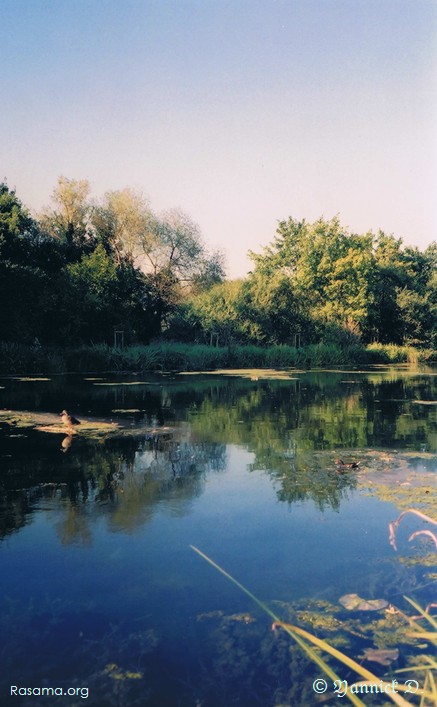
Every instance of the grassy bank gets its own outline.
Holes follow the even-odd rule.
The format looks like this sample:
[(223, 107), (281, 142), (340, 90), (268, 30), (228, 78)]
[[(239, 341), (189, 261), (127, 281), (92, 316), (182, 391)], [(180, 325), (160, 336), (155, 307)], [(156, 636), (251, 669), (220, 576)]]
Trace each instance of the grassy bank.
[(0, 374), (41, 374), (71, 372), (87, 372), (120, 371), (133, 372), (146, 371), (150, 372), (175, 370), (180, 371), (210, 370), (218, 368), (245, 368), (252, 367), (285, 368), (289, 367), (310, 368), (325, 366), (356, 366), (378, 363), (437, 363), (437, 352), (392, 345), (373, 344), (369, 346), (354, 346), (341, 348), (334, 345), (320, 344), (303, 347), (298, 349), (284, 345), (267, 348), (256, 346), (215, 347), (163, 342), (159, 342), (144, 346), (134, 346), (119, 350), (105, 345), (84, 346), (72, 349), (60, 349), (28, 346), (6, 343), (0, 344)]

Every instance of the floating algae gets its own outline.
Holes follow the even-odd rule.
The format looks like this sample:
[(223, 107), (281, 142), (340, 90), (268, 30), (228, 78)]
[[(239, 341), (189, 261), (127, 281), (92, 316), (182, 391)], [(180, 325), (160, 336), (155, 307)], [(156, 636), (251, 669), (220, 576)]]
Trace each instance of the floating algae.
[(159, 385), (159, 384), (148, 381), (130, 381), (126, 382), (99, 382), (93, 383), (93, 385), (98, 386), (128, 386), (151, 385)]
[(50, 381), (51, 379), (50, 378), (42, 377), (18, 377), (13, 379), (22, 382), (33, 382), (46, 381)]
[[(93, 421), (81, 421), (81, 427), (68, 428), (68, 434), (77, 436), (92, 437), (109, 434), (115, 432), (119, 429), (117, 423), (113, 423)], [(35, 426), (36, 431), (58, 434), (66, 434), (67, 428), (62, 424), (54, 424), (50, 425), (39, 425)]]
[(95, 420), (81, 420), (80, 428), (67, 428), (60, 420), (60, 416), (52, 413), (4, 410), (0, 412), (0, 422), (6, 423), (15, 429), (24, 428), (32, 428), (38, 431), (65, 435), (68, 430), (68, 435), (78, 435), (88, 437), (99, 436), (117, 431), (118, 425), (115, 423), (104, 422)]
[(247, 378), (253, 380), (269, 379), (288, 380), (299, 380), (295, 376), (296, 373), (303, 373), (303, 371), (299, 371), (294, 369), (291, 371), (271, 369), (216, 369), (218, 370), (200, 371), (183, 371), (178, 373), (178, 375), (216, 375)]
[(157, 439), (162, 436), (168, 436), (175, 432), (175, 428), (165, 427), (151, 427), (150, 425), (126, 426), (119, 422), (110, 422), (90, 418), (86, 419), (81, 418), (80, 425), (73, 428), (67, 427), (61, 422), (59, 415), (48, 413), (6, 410), (0, 412), (0, 420), (16, 429), (23, 428), (32, 428), (39, 432), (72, 436), (99, 439), (110, 436), (125, 437), (152, 435)]

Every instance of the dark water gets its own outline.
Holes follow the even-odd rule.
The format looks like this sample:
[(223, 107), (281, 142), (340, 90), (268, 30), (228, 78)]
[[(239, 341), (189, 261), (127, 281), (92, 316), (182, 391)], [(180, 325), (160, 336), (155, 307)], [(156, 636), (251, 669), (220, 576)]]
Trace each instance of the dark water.
[[(437, 471), (437, 407), (412, 402), (437, 399), (437, 372), (391, 368), (360, 372), (295, 373), (295, 380), (267, 380), (208, 375), (86, 380), (82, 377), (56, 377), (48, 381), (0, 380), (0, 409), (58, 412), (65, 407), (84, 420), (88, 416), (127, 419), (133, 435), (107, 441), (76, 439), (61, 446), (63, 436), (0, 424), (0, 596), (2, 607), (0, 622), (0, 704), (43, 706), (52, 705), (225, 707), (229, 705), (316, 705), (310, 686), (315, 670), (282, 632), (271, 632), (271, 619), (252, 601), (189, 547), (193, 544), (232, 574), (286, 621), (290, 611), (304, 610), (316, 602), (338, 603), (340, 595), (356, 592), (367, 598), (383, 598), (399, 606), (404, 592), (424, 605), (433, 599), (420, 566), (404, 567), (397, 558), (416, 553), (403, 530), (397, 555), (388, 543), (388, 523), (400, 514), (395, 505), (368, 492), (355, 472), (337, 473), (334, 458), (356, 459), (370, 450), (409, 454), (411, 469)], [(10, 697), (10, 686), (88, 688), (88, 695), (56, 697)], [(167, 435), (141, 432), (145, 424), (157, 430), (168, 425)]]

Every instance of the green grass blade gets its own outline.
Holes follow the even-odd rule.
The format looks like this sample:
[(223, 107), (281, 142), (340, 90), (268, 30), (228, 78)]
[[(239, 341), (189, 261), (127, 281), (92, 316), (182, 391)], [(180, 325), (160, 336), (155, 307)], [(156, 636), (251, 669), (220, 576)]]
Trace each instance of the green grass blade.
[[(420, 707), (435, 707), (437, 704), (437, 688), (434, 677), (431, 671), (427, 671), (425, 678), (424, 689), (424, 693), (421, 698)], [(428, 703), (428, 699), (430, 700)]]
[[(288, 627), (298, 634), (304, 636), (309, 641), (323, 650), (366, 679), (355, 684), (362, 685), (373, 684), (379, 684), (382, 680), (345, 654), (333, 647), (325, 641), (296, 626), (287, 624)], [(401, 707), (409, 706), (409, 703), (402, 697), (396, 693), (390, 693), (386, 694), (393, 702)], [(420, 690), (415, 694), (421, 694)], [(388, 683), (382, 682), (384, 686)], [(280, 624), (285, 628), (286, 625)]]
[[(275, 623), (282, 627), (290, 636), (304, 651), (312, 661), (320, 667), (327, 676), (334, 680), (341, 680), (331, 667), (311, 647), (307, 642), (314, 644), (353, 670), (373, 684), (380, 684), (380, 679), (344, 654), (331, 646), (325, 641), (316, 637), (304, 630), (293, 625), (282, 622), (276, 614), (263, 602), (209, 557), (195, 546), (189, 545), (194, 551), (248, 596), (266, 613), (273, 619)], [(387, 697), (400, 707), (409, 707), (410, 703), (396, 693), (387, 693)], [(348, 691), (345, 696), (357, 707), (365, 707), (364, 703), (354, 694)]]
[(434, 669), (432, 670), (437, 670), (437, 661), (433, 660), (430, 656), (421, 656), (429, 661), (427, 664), (410, 666), (402, 669), (398, 669), (394, 671), (395, 674), (404, 673), (416, 672), (420, 671)]

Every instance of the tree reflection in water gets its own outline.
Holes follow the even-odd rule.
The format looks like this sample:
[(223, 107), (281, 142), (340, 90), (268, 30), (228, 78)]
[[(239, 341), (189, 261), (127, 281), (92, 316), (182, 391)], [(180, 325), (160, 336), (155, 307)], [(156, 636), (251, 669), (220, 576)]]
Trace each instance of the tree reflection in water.
[[(419, 463), (434, 470), (436, 445), (435, 408), (410, 402), (437, 398), (437, 377), (379, 373), (319, 372), (299, 374), (299, 380), (247, 380), (209, 376), (199, 380), (168, 377), (135, 386), (101, 385), (69, 379), (66, 386), (59, 381), (34, 384), (16, 383), (17, 399), (3, 389), (3, 405), (22, 410), (58, 411), (73, 398), (75, 411), (109, 419), (122, 411), (131, 426), (128, 436), (97, 441), (0, 426), (0, 536), (11, 540), (1, 544), (6, 562), (2, 591), (14, 598), (0, 618), (4, 638), (0, 652), (7, 677), (20, 664), (20, 680), (60, 676), (90, 685), (90, 703), (100, 707), (116, 705), (196, 704), (196, 700), (215, 707), (225, 704), (311, 704), (313, 674), (305, 658), (259, 619), (248, 622), (237, 619), (252, 609), (192, 565), (185, 549), (196, 535), (223, 555), (243, 574), (255, 561), (252, 581), (268, 599), (284, 601), (304, 624), (310, 596), (328, 597), (314, 608), (321, 631), (335, 629), (336, 638), (347, 639), (336, 622), (339, 595), (357, 591), (368, 597), (384, 597), (397, 603), (414, 588), (425, 607), (429, 601), (429, 565), (399, 563), (387, 542), (386, 526), (395, 515), (374, 497), (364, 500), (357, 486), (357, 470), (336, 470), (334, 458), (361, 459), (366, 474), (367, 454), (376, 449), (424, 451)], [(364, 536), (360, 519), (369, 520), (360, 506), (372, 509), (372, 535)], [(319, 509), (338, 509), (323, 526)], [(350, 492), (358, 515), (355, 525), (347, 501)], [(196, 622), (199, 612), (220, 617)], [(147, 435), (135, 429), (142, 426), (156, 429)], [(294, 504), (296, 512), (286, 513), (283, 504)], [(130, 674), (142, 673), (143, 678), (120, 679)], [(389, 462), (380, 457), (381, 474)], [(421, 538), (429, 551), (430, 535)]]
[[(33, 456), (31, 469), (27, 460), (15, 460), (12, 473), (1, 479), (0, 514), (0, 536), (4, 537), (24, 526), (29, 516), (46, 502), (55, 504), (59, 517), (56, 527), (63, 544), (75, 543), (88, 544), (91, 540), (93, 523), (103, 515), (108, 517), (111, 526), (118, 529), (130, 530), (150, 520), (153, 516), (157, 503), (165, 501), (174, 513), (184, 515), (191, 499), (201, 494), (206, 472), (220, 472), (226, 468), (226, 446), (221, 443), (194, 440), (187, 428), (174, 433), (160, 434), (159, 430), (141, 439), (127, 439), (107, 440), (105, 444), (76, 439), (65, 464), (49, 463), (54, 451), (53, 444), (47, 447), (45, 437), (29, 432)], [(38, 442), (42, 443), (37, 457)]]

